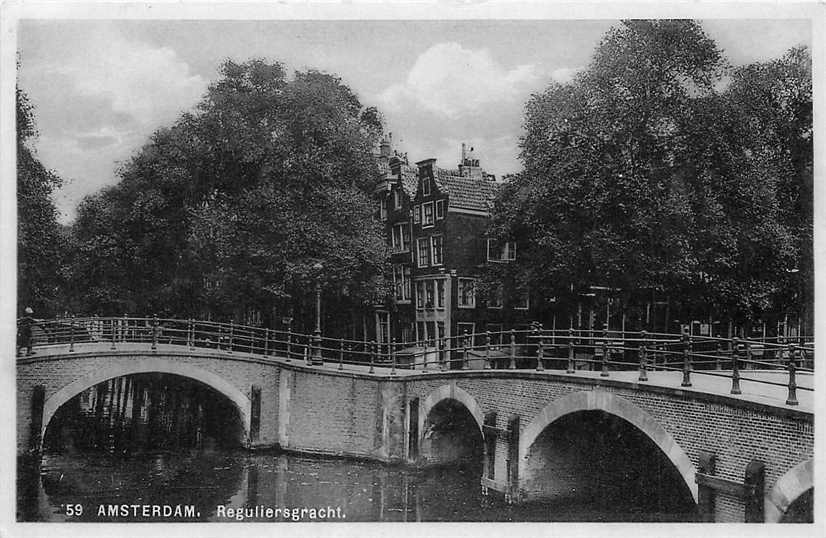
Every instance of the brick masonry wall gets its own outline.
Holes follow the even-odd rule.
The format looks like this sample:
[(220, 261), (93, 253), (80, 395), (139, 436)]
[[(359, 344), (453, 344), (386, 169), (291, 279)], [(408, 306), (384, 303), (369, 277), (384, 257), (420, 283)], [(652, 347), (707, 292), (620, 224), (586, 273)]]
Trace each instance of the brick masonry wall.
[[(578, 383), (565, 378), (500, 371), (480, 371), (436, 373), (412, 377), (373, 376), (307, 368), (297, 363), (283, 363), (210, 356), (179, 355), (154, 358), (207, 370), (227, 380), (248, 398), (253, 384), (262, 388), (262, 409), (260, 445), (282, 444), (291, 450), (370, 458), (382, 461), (396, 461), (406, 457), (407, 402), (418, 397), (421, 404), (436, 388), (453, 383), (474, 397), (482, 415), (495, 410), (497, 427), (506, 429), (509, 416), (520, 416), (522, 433), (549, 403), (576, 392), (601, 390), (632, 403), (659, 423), (684, 451), (696, 467), (700, 450), (717, 454), (717, 476), (742, 482), (747, 464), (753, 459), (765, 461), (767, 493), (781, 475), (796, 465), (813, 457), (813, 422), (811, 415), (777, 412), (757, 406), (714, 401), (686, 392), (659, 392), (635, 388), (629, 385)], [(45, 384), (47, 398), (68, 383), (102, 368), (145, 360), (147, 355), (129, 354), (104, 357), (82, 356), (18, 362), (17, 398), (18, 450), (23, 451), (28, 446), (29, 404), (34, 385)], [(742, 501), (718, 495), (716, 505), (717, 521), (742, 521)], [(495, 446), (494, 480), (500, 485), (506, 484), (508, 442), (500, 437)]]

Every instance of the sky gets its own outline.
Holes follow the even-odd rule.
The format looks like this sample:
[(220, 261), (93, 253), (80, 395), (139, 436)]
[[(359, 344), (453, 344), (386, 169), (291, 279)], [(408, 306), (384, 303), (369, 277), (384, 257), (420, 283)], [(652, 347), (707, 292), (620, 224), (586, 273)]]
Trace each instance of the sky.
[[(519, 170), (518, 149), (524, 104), (531, 94), (542, 91), (551, 81), (565, 82), (586, 67), (602, 35), (618, 21), (582, 20), (340, 21), (23, 20), (18, 28), (19, 83), (34, 105), (39, 135), (33, 145), (41, 161), (64, 179), (64, 185), (54, 196), (63, 223), (73, 220), (78, 202), (85, 196), (118, 181), (117, 168), (138, 151), (156, 129), (172, 124), (182, 112), (193, 109), (217, 75), (218, 66), (226, 59), (241, 61), (252, 58), (282, 61), (289, 70), (317, 69), (338, 75), (359, 97), (363, 105), (379, 107), (396, 150), (407, 152), (411, 162), (434, 157), (442, 168), (456, 167), (462, 141), (474, 147), (483, 167), (498, 177)], [(725, 20), (701, 20), (704, 30), (718, 43), (733, 66), (777, 58), (794, 45), (811, 45), (810, 20)]]

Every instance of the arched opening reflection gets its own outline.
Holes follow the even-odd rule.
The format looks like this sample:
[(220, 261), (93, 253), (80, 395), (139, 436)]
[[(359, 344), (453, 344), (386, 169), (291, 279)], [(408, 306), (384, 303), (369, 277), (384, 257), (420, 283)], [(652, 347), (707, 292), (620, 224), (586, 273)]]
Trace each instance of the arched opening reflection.
[(195, 448), (233, 448), (243, 445), (243, 426), (239, 411), (232, 401), (204, 383), (178, 375), (162, 373), (139, 373), (110, 379), (86, 389), (61, 406), (51, 418), (44, 435), (43, 444), (45, 453), (74, 453), (92, 451), (101, 451), (113, 453), (129, 453), (159, 450), (168, 451)]

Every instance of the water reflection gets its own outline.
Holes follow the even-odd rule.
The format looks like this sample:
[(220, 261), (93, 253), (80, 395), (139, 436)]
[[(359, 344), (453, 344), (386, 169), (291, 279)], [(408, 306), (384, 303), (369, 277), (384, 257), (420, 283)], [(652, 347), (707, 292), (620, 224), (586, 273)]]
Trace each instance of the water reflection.
[[(264, 508), (340, 508), (347, 521), (639, 521), (680, 519), (687, 516), (662, 514), (624, 505), (621, 500), (601, 507), (566, 500), (509, 506), (497, 497), (483, 497), (479, 483), (480, 469), (476, 467), (447, 467), (425, 470), (383, 466), (376, 463), (281, 454), (251, 454), (241, 451), (191, 451), (182, 453), (154, 453), (126, 457), (100, 453), (72, 454), (44, 454), (40, 465), (21, 462), (18, 475), (18, 519), (24, 521), (234, 521), (235, 510), (248, 508), (249, 521), (289, 521), (290, 512), (268, 517)], [(161, 514), (145, 516), (131, 505), (194, 506), (193, 512), (187, 515), (165, 517)], [(67, 505), (83, 505), (83, 514), (67, 517)], [(300, 519), (311, 520), (308, 512)], [(112, 504), (116, 513), (108, 513)]]

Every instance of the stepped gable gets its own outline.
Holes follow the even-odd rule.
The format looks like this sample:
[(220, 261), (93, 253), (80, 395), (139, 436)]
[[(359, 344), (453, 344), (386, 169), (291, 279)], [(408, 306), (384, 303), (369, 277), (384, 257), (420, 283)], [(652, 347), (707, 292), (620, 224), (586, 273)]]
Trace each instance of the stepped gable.
[(487, 178), (492, 176), (479, 177), (461, 176), (457, 170), (447, 170), (435, 167), (434, 179), (442, 192), (449, 194), (449, 203), (451, 207), (488, 212), (498, 191), (499, 184)]

